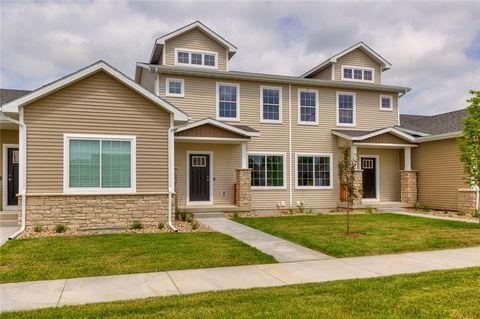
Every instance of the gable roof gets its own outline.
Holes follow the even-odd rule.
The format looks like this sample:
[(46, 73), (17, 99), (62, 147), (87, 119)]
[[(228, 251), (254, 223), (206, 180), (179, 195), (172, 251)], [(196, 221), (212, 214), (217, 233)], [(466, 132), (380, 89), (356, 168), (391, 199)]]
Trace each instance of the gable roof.
[(360, 49), (376, 62), (381, 65), (383, 71), (387, 70), (391, 68), (391, 64), (389, 62), (363, 42), (358, 42), (358, 43), (333, 56), (301, 75), (302, 78), (308, 77), (322, 70), (333, 63), (336, 63), (339, 58), (357, 49)]
[(462, 131), (462, 125), (463, 119), (469, 114), (466, 109), (459, 110), (435, 115), (431, 116), (425, 116), (409, 121), (403, 121), (401, 116), (401, 124), (399, 129), (405, 129), (418, 132), (422, 132), (430, 135), (434, 135), (458, 132)]
[(167, 101), (159, 97), (134, 81), (110, 65), (105, 62), (100, 60), (95, 63), (41, 87), (29, 93), (2, 105), (2, 112), (10, 112), (17, 113), (20, 107), (32, 102), (70, 85), (95, 73), (101, 71), (103, 71), (136, 92), (173, 115), (176, 121), (188, 121), (189, 117), (186, 113), (177, 108)]
[(158, 63), (162, 51), (166, 41), (196, 28), (200, 29), (200, 30), (206, 34), (215, 41), (223, 46), (228, 49), (228, 55), (230, 59), (237, 51), (237, 47), (215, 32), (199, 21), (198, 20), (194, 22), (180, 28), (165, 35), (161, 37), (156, 39), (149, 63)]
[(8, 89), (0, 89), (0, 106), (27, 94), (31, 92), (31, 91), (26, 90)]
[(180, 132), (184, 131), (200, 126), (208, 124), (225, 130), (231, 132), (248, 137), (256, 137), (260, 136), (260, 132), (250, 127), (243, 125), (235, 125), (229, 124), (210, 118), (206, 118), (204, 119), (189, 123), (176, 129), (176, 132)]
[(371, 131), (353, 130), (346, 130), (332, 129), (332, 134), (343, 138), (347, 140), (354, 141), (361, 141), (369, 138), (387, 133), (394, 135), (410, 142), (415, 142), (415, 137), (411, 136), (411, 135), (401, 131), (394, 127), (387, 127)]

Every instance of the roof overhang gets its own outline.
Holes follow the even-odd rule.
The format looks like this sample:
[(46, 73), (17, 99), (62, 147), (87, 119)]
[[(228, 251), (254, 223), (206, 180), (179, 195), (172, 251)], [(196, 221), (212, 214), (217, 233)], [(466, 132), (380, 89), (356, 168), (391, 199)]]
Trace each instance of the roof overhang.
[(168, 112), (174, 115), (174, 120), (177, 121), (184, 122), (189, 120), (189, 116), (185, 113), (167, 101), (159, 97), (131, 79), (110, 65), (103, 61), (99, 61), (93, 64), (73, 73), (48, 84), (26, 95), (9, 102), (2, 106), (2, 112), (9, 113), (18, 113), (19, 108), (24, 106), (48, 95), (70, 85), (91, 75), (99, 71), (103, 71), (111, 76), (137, 93), (141, 95), (156, 105)]
[(331, 131), (333, 135), (335, 135), (350, 141), (362, 141), (375, 136), (381, 135), (387, 133), (397, 136), (407, 141), (412, 142), (416, 142), (416, 138), (412, 136), (395, 128), (391, 127), (387, 127), (387, 128), (382, 129), (356, 136), (353, 136), (334, 130)]
[(424, 136), (416, 138), (416, 142), (420, 143), (422, 142), (426, 142), (439, 140), (455, 138), (463, 136), (463, 132), (461, 131), (455, 131), (457, 132), (452, 132), (440, 134)]
[(320, 71), (333, 63), (336, 63), (339, 58), (357, 49), (360, 49), (368, 55), (382, 67), (382, 71), (385, 71), (391, 68), (392, 65), (385, 59), (380, 55), (364, 43), (360, 42), (356, 44), (337, 54), (328, 59), (310, 70), (301, 75), (302, 78), (310, 76)]
[(397, 126), (396, 129), (409, 134), (412, 135), (417, 135), (421, 137), (427, 136), (431, 135), (426, 133), (413, 130), (412, 130), (405, 128)]
[(178, 127), (174, 132), (180, 132), (204, 125), (211, 125), (219, 128), (248, 138), (253, 137), (259, 137), (261, 132), (255, 131), (249, 131), (229, 124), (222, 122), (216, 120), (211, 118), (207, 118), (198, 121), (192, 122), (182, 126)]

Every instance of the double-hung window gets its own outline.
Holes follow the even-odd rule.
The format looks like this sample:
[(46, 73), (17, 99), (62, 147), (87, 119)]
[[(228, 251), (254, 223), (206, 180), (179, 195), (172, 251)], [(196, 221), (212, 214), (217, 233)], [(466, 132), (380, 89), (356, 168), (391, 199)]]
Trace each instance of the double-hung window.
[(240, 121), (240, 109), (239, 96), (240, 86), (239, 84), (221, 83), (217, 83), (217, 119), (227, 121)]
[(178, 65), (194, 66), (199, 67), (213, 68), (217, 68), (218, 52), (202, 51), (196, 51), (185, 49), (181, 49), (175, 48), (175, 64)]
[(374, 82), (374, 69), (372, 68), (360, 67), (346, 66), (342, 66), (342, 80), (355, 81), (370, 82)]
[(184, 97), (184, 80), (182, 79), (166, 78), (166, 96), (179, 97)]
[(248, 157), (248, 164), (250, 169), (252, 169), (251, 184), (253, 188), (263, 189), (272, 188), (285, 188), (285, 154), (250, 154)]
[(272, 123), (282, 123), (282, 117), (281, 96), (282, 92), (281, 88), (277, 87), (271, 87), (261, 86), (260, 88), (261, 92), (260, 97), (261, 95), (261, 122)]
[(298, 97), (298, 101), (299, 109), (298, 120), (299, 124), (304, 124), (313, 125), (318, 124), (318, 90), (313, 90), (299, 89)]
[(337, 102), (337, 126), (356, 126), (356, 103), (355, 99), (356, 97), (355, 93), (345, 92), (337, 92), (336, 96)]
[(64, 188), (66, 192), (130, 192), (135, 191), (135, 149), (136, 141), (135, 137), (76, 135), (72, 135), (66, 134), (64, 141), (65, 153), (64, 164)]
[(380, 95), (379, 108), (384, 111), (392, 111), (393, 109), (393, 97), (389, 95)]
[(319, 188), (332, 188), (332, 171), (333, 167), (332, 162), (332, 154), (296, 154), (296, 164), (297, 168), (296, 173), (296, 187), (300, 189)]

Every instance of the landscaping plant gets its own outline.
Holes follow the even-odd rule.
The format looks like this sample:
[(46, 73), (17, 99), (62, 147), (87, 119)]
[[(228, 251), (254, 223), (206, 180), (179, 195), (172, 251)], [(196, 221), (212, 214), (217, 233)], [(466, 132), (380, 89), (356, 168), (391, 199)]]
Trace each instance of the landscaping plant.
[(357, 165), (357, 161), (349, 157), (348, 149), (345, 149), (343, 158), (338, 164), (338, 173), (340, 184), (344, 187), (346, 194), (347, 211), (346, 218), (346, 234), (350, 236), (350, 213), (353, 206), (355, 202), (359, 197), (360, 195), (359, 191), (356, 187), (355, 182), (355, 172)]
[(58, 233), (64, 233), (66, 230), (66, 226), (62, 224), (57, 224), (55, 227), (55, 232)]
[(132, 226), (131, 224), (131, 229), (142, 229), (143, 227), (143, 225), (138, 221), (133, 221)]

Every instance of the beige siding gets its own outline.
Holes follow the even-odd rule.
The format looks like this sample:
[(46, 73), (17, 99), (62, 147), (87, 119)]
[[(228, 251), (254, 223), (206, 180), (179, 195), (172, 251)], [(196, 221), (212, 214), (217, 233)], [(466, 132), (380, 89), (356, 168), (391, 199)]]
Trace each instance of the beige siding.
[(399, 137), (389, 133), (385, 133), (385, 134), (378, 135), (361, 141), (363, 143), (380, 143), (399, 144), (411, 144), (411, 143)]
[(218, 53), (218, 70), (227, 70), (227, 52), (226, 48), (208, 36), (203, 32), (198, 29), (191, 29), (193, 30), (184, 33), (167, 41), (165, 45), (166, 46), (165, 65), (170, 66), (175, 65), (175, 48), (180, 48), (193, 50), (197, 50), (210, 51)]
[(310, 77), (314, 79), (327, 80), (332, 80), (332, 66), (329, 66)]
[(399, 156), (399, 150), (395, 149), (366, 149), (358, 148), (358, 155), (379, 155), (379, 171), (380, 197), (380, 201), (400, 201), (400, 180), (399, 173), (400, 169)]
[(184, 137), (205, 137), (226, 138), (245, 138), (244, 136), (231, 132), (225, 130), (212, 125), (205, 124), (200, 126), (176, 133), (175, 136)]
[[(175, 142), (175, 148), (176, 190), (178, 198), (178, 203), (180, 207), (185, 207), (187, 200), (186, 188), (187, 182), (187, 151), (212, 152), (213, 160), (213, 187), (213, 205), (234, 205), (234, 199), (235, 169), (240, 167), (241, 163), (241, 148), (239, 144), (225, 144), (187, 143)], [(225, 195), (222, 195), (222, 191), (225, 191)]]
[(414, 149), (412, 153), (413, 156), (412, 161), (413, 169), (418, 170), (418, 201), (427, 205), (433, 208), (442, 209), (451, 209), (456, 210), (458, 207), (458, 189), (467, 187), (463, 179), (464, 175), (463, 167), (459, 157), (459, 153), (455, 138), (437, 141), (420, 143), (418, 148)]
[(156, 91), (154, 90), (155, 82), (155, 73), (152, 73), (145, 69), (141, 68), (140, 69), (141, 71), (140, 84), (150, 91), (152, 92)]
[(25, 121), (28, 127), (27, 142), (28, 146), (27, 157), (28, 162), (27, 171), (28, 183), (27, 187), (28, 193), (63, 193), (63, 133), (96, 134), (135, 135), (137, 139), (136, 159), (137, 192), (167, 192), (167, 134), (170, 118), (169, 114), (103, 72), (99, 72), (91, 76), (31, 104), (25, 107)]
[(19, 144), (19, 131), (17, 130), (8, 130), (0, 129), (0, 202), (2, 207), (6, 207), (6, 203), (3, 203), (3, 185), (4, 179), (8, 178), (4, 175), (3, 177), (4, 165), (4, 160), (3, 156), (4, 144)]
[(343, 56), (338, 59), (335, 65), (335, 80), (341, 80), (342, 65), (349, 66), (353, 66), (374, 68), (374, 83), (381, 84), (381, 66), (360, 49), (356, 49), (351, 52)]

